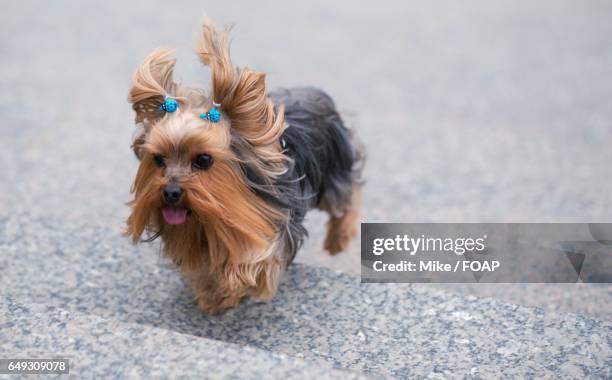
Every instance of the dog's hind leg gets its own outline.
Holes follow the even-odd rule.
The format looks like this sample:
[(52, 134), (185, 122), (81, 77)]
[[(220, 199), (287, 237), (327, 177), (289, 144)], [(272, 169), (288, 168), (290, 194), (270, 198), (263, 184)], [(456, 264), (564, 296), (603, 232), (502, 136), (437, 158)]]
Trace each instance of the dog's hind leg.
[(327, 234), (325, 240), (324, 247), (330, 254), (334, 255), (342, 251), (347, 250), (353, 237), (357, 235), (360, 213), (359, 214), (360, 202), (360, 187), (354, 184), (347, 202), (346, 201), (340, 211), (327, 202), (322, 202), (321, 208), (329, 213), (330, 217), (327, 226)]

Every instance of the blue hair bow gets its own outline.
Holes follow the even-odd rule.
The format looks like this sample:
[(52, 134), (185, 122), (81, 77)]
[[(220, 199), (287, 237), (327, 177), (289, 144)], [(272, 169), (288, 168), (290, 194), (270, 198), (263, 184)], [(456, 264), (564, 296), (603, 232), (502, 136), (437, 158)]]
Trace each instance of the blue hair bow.
[(164, 98), (164, 102), (160, 107), (160, 111), (163, 111), (171, 113), (175, 112), (179, 107), (179, 104), (175, 99), (171, 98), (167, 95), (165, 95)]
[(213, 102), (213, 108), (209, 109), (206, 113), (200, 113), (199, 117), (204, 120), (208, 120), (212, 122), (212, 123), (216, 123), (220, 121), (221, 117), (221, 112), (216, 108), (221, 106), (219, 105), (221, 104)]

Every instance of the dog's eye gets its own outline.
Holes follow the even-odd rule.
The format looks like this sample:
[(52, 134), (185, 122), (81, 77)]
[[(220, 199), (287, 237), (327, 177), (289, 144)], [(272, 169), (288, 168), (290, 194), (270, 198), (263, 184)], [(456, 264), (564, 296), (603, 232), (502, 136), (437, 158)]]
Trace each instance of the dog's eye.
[(163, 156), (156, 154), (152, 156), (154, 157), (153, 158), (155, 165), (161, 168), (165, 167), (165, 162)]
[(206, 170), (212, 166), (214, 160), (213, 159), (210, 155), (206, 154), (201, 154), (196, 157), (193, 161), (193, 165), (194, 169), (202, 170)]

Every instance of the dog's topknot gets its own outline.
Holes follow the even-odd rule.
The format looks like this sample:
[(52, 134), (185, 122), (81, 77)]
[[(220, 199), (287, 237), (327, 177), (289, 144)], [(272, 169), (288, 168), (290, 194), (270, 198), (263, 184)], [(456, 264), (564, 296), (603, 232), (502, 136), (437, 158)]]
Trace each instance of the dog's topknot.
[(165, 95), (174, 93), (177, 86), (173, 80), (173, 72), (176, 61), (172, 56), (173, 51), (165, 48), (161, 48), (155, 50), (146, 57), (144, 61), (137, 69), (133, 76), (132, 86), (128, 95), (128, 101), (133, 104), (133, 108), (136, 113), (136, 123), (151, 124), (158, 120), (163, 114), (159, 112), (159, 107), (163, 104)]
[(229, 117), (232, 129), (253, 148), (259, 161), (256, 165), (267, 177), (275, 177), (283, 173), (286, 168), (286, 158), (281, 152), (279, 142), (285, 126), (283, 106), (279, 106), (276, 110), (268, 97), (267, 92), (264, 73), (244, 68), (235, 67), (231, 61), (229, 46), (230, 42), (229, 35), (232, 27), (227, 27), (220, 33), (205, 19), (201, 28), (201, 34), (197, 49), (197, 53), (202, 63), (210, 68), (212, 72), (212, 100), (222, 104), (222, 109)]
[(196, 52), (202, 63), (210, 68), (212, 72), (212, 91), (211, 95), (216, 102), (226, 104), (226, 97), (231, 93), (236, 81), (236, 76), (237, 70), (232, 63), (229, 50), (231, 26), (225, 27), (224, 31), (220, 33), (215, 29), (207, 19), (202, 22), (201, 33)]

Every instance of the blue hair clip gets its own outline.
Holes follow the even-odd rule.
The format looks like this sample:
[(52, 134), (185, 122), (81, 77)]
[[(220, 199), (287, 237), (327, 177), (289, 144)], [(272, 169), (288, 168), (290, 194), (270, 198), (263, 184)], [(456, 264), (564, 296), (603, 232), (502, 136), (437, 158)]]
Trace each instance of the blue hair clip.
[(212, 123), (216, 123), (220, 121), (221, 117), (220, 111), (216, 108), (221, 106), (221, 104), (213, 102), (213, 108), (210, 109), (205, 113), (200, 114), (199, 117), (204, 120), (208, 120), (212, 122)]
[(174, 99), (169, 97), (169, 95), (165, 95), (164, 98), (164, 102), (160, 107), (160, 111), (163, 111), (171, 113), (175, 112), (179, 107), (179, 103)]

